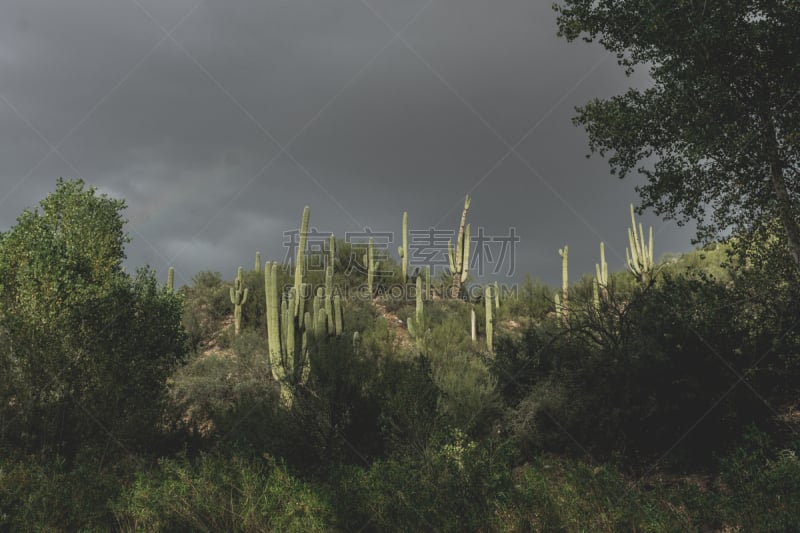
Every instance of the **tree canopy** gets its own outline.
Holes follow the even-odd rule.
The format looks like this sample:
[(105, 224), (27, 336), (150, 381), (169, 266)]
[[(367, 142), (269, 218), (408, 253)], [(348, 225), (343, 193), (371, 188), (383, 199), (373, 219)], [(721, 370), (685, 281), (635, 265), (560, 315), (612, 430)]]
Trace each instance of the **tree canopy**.
[(24, 211), (13, 227), (0, 238), (0, 364), (3, 378), (0, 384), (0, 412), (8, 438), (19, 441), (24, 446), (74, 451), (79, 442), (110, 439), (131, 443), (154, 429), (167, 376), (185, 352), (184, 334), (180, 324), (181, 303), (178, 297), (158, 286), (152, 271), (142, 269), (132, 278), (122, 270), (126, 238), (121, 212), (125, 202), (100, 195), (80, 181), (59, 180), (56, 190), (40, 203), (40, 209)]
[(684, 222), (698, 220), (698, 239), (705, 241), (726, 232), (759, 232), (776, 220), (796, 268), (800, 269), (800, 32), (800, 4), (795, 0), (564, 0), (557, 5), (559, 34), (571, 40), (597, 41), (614, 54), (630, 74), (638, 65), (648, 68), (654, 84), (645, 90), (633, 89), (607, 100), (595, 99), (579, 109), (575, 122), (587, 128), (592, 152), (609, 153), (612, 173), (624, 177), (636, 169), (646, 177), (646, 184), (637, 189), (642, 199), (641, 209), (652, 208), (658, 214)]

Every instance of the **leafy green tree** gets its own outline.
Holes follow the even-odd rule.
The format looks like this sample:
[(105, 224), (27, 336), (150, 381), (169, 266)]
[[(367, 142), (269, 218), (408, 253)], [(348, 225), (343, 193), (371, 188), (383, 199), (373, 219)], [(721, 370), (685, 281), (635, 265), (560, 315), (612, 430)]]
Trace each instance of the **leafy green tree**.
[(575, 121), (589, 132), (591, 151), (612, 152), (609, 162), (613, 172), (623, 178), (636, 168), (648, 179), (639, 189), (644, 208), (653, 207), (656, 213), (684, 222), (694, 217), (698, 222), (698, 238), (704, 241), (727, 231), (756, 230), (777, 219), (795, 267), (800, 270), (800, 96), (797, 92), (800, 81), (800, 31), (800, 4), (794, 0), (680, 0), (563, 0), (557, 5), (559, 34), (571, 41), (580, 37), (589, 42), (596, 40), (616, 55), (629, 74), (638, 66), (647, 66), (654, 85), (644, 90), (633, 89), (607, 100), (595, 99), (579, 109)]
[(96, 194), (81, 181), (58, 181), (56, 191), (42, 201), (39, 209), (24, 211), (15, 224), (0, 240), (0, 336), (4, 346), (0, 353), (0, 368), (4, 369), (0, 390), (0, 419), (4, 420), (2, 438), (11, 444), (72, 454), (82, 445), (100, 441), (133, 446), (154, 433), (167, 377), (185, 354), (185, 335), (180, 324), (181, 299), (158, 285), (153, 272), (143, 268), (132, 277), (123, 271), (124, 245), (129, 239), (123, 231), (123, 201)]

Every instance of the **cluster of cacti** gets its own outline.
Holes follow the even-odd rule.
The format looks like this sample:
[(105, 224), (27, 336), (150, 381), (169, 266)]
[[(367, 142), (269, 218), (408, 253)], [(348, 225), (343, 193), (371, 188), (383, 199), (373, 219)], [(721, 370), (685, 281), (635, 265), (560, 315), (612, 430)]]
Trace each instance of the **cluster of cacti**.
[(328, 265), (326, 269), (326, 286), (318, 288), (311, 303), (311, 311), (306, 306), (311, 296), (309, 284), (303, 282), (306, 235), (308, 230), (309, 211), (307, 206), (303, 214), (299, 248), (295, 268), (294, 285), (284, 294), (277, 285), (279, 263), (267, 262), (265, 266), (265, 292), (270, 365), (273, 377), (280, 384), (282, 400), (291, 406), (294, 387), (305, 384), (310, 374), (309, 351), (313, 344), (330, 335), (340, 335), (343, 328), (342, 302), (339, 295), (334, 295), (333, 284), (333, 265)]
[(416, 302), (415, 313), (413, 320), (410, 316), (407, 320), (407, 325), (409, 333), (415, 340), (419, 351), (423, 351), (424, 345), (424, 340), (427, 332), (425, 329), (424, 306), (423, 301), (423, 285), (421, 277), (417, 275), (415, 289), (415, 298)]
[(408, 213), (404, 211), (402, 222), (402, 246), (398, 247), (398, 253), (401, 259), (402, 277), (404, 283), (408, 278)]
[(458, 232), (457, 241), (454, 249), (452, 242), (448, 241), (448, 255), (450, 271), (453, 277), (450, 292), (450, 298), (459, 298), (461, 294), (461, 285), (466, 282), (468, 276), (469, 258), (470, 232), (470, 227), (466, 222), (466, 217), (471, 201), (470, 197), (467, 194), (465, 201)]
[(653, 252), (653, 231), (651, 226), (649, 230), (649, 243), (645, 239), (641, 222), (638, 226), (638, 234), (634, 213), (634, 207), (631, 203), (630, 210), (632, 227), (628, 229), (629, 248), (626, 248), (626, 256), (628, 268), (639, 281), (647, 283), (654, 269)]
[(292, 388), (307, 381), (310, 371), (308, 356), (308, 332), (306, 327), (312, 319), (311, 314), (304, 310), (305, 296), (302, 292), (309, 290), (307, 285), (302, 286), (300, 293), (292, 286), (287, 294), (282, 294), (277, 283), (278, 263), (267, 262), (264, 269), (268, 342), (271, 373), (280, 386), (282, 400), (289, 406), (292, 401)]
[(244, 287), (243, 271), (242, 267), (239, 266), (236, 279), (234, 281), (234, 286), (230, 288), (230, 298), (231, 302), (234, 306), (234, 330), (235, 336), (239, 334), (241, 326), (242, 311), (242, 307), (246, 302), (248, 294), (248, 288)]
[(368, 242), (367, 252), (363, 256), (363, 262), (367, 269), (367, 280), (369, 295), (374, 296), (374, 279), (375, 273), (380, 266), (380, 262), (375, 260), (374, 255), (374, 239), (370, 238)]
[(562, 259), (562, 284), (561, 295), (557, 292), (555, 295), (556, 316), (566, 323), (568, 321), (569, 313), (568, 299), (569, 295), (568, 266), (568, 246), (565, 245), (563, 249), (559, 249), (559, 254)]
[(493, 350), (493, 309), (494, 287), (488, 285), (485, 289), (485, 310), (486, 332), (486, 338), (487, 348), (491, 353)]

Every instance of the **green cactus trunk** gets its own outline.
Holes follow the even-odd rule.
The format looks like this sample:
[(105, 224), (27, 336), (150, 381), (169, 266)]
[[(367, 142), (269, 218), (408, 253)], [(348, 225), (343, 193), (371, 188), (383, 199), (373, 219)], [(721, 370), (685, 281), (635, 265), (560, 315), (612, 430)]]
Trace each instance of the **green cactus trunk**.
[(404, 211), (402, 222), (402, 246), (398, 248), (398, 252), (401, 259), (402, 277), (404, 283), (407, 281), (408, 277), (408, 213)]
[(257, 251), (256, 254), (255, 258), (254, 271), (258, 273), (260, 273), (261, 269), (261, 256), (260, 251)]
[(423, 295), (423, 286), (421, 277), (417, 275), (415, 287), (415, 314), (412, 320), (410, 316), (407, 320), (407, 326), (410, 336), (416, 341), (417, 347), (420, 352), (424, 351), (425, 331), (425, 325)]
[(270, 359), (270, 364), (273, 377), (276, 381), (281, 382), (286, 379), (285, 371), (282, 359), (282, 347), (280, 333), (280, 298), (277, 287), (277, 272), (279, 267), (277, 263), (267, 262), (264, 269), (265, 279), (266, 309), (267, 321), (268, 342)]
[(604, 244), (602, 241), (600, 244), (600, 264), (596, 264), (596, 276), (595, 278), (598, 285), (598, 291), (599, 293), (598, 298), (602, 297), (603, 301), (608, 301), (609, 294), (608, 289), (608, 266), (605, 259)]
[(334, 334), (339, 337), (343, 331), (343, 313), (340, 295), (336, 294), (338, 295), (334, 295)]
[(381, 263), (374, 260), (374, 239), (370, 238), (368, 242), (367, 252), (364, 255), (363, 259), (367, 269), (367, 280), (368, 290), (370, 297), (374, 297), (374, 279), (376, 271)]
[(169, 267), (168, 271), (167, 284), (167, 289), (170, 293), (174, 292), (174, 267)]
[(430, 265), (426, 265), (425, 284), (425, 299), (429, 301), (433, 300), (432, 299), (431, 284), (431, 269)]
[(561, 311), (561, 317), (566, 324), (569, 318), (569, 291), (568, 268), (568, 246), (565, 245), (563, 249), (559, 249), (559, 254), (562, 259), (562, 281), (561, 304), (560, 303)]
[(234, 282), (234, 287), (230, 288), (230, 298), (231, 302), (234, 306), (234, 332), (236, 336), (240, 333), (242, 314), (242, 305), (246, 302), (248, 294), (248, 289), (244, 287), (243, 272), (242, 267), (238, 267), (237, 277)]
[(485, 288), (485, 305), (486, 337), (487, 348), (489, 352), (493, 352), (493, 313), (492, 315), (493, 307), (493, 287), (490, 285)]
[(450, 269), (453, 277), (450, 289), (450, 298), (458, 298), (461, 296), (461, 290), (462, 284), (466, 282), (468, 276), (469, 258), (470, 232), (470, 227), (466, 222), (467, 212), (471, 203), (471, 198), (467, 194), (465, 201), (458, 232), (456, 245), (454, 249), (452, 243), (448, 243), (448, 254)]
[(634, 207), (632, 203), (630, 206), (631, 222), (631, 228), (628, 229), (629, 248), (626, 248), (626, 258), (629, 270), (635, 276), (637, 280), (643, 283), (648, 283), (651, 278), (654, 269), (653, 252), (653, 232), (652, 225), (649, 229), (649, 242), (645, 240), (643, 229), (641, 222), (638, 226), (638, 235), (634, 212)]
[[(299, 245), (295, 267), (294, 286), (297, 294), (301, 294), (301, 287), (305, 270), (305, 251), (307, 240), (310, 211), (308, 206), (305, 206), (302, 217), (299, 239)], [(296, 299), (293, 311), (294, 316), (297, 317), (299, 313), (299, 299)]]
[(332, 233), (329, 238), (329, 246), (328, 265), (333, 269), (335, 264), (336, 252), (336, 243), (334, 234)]

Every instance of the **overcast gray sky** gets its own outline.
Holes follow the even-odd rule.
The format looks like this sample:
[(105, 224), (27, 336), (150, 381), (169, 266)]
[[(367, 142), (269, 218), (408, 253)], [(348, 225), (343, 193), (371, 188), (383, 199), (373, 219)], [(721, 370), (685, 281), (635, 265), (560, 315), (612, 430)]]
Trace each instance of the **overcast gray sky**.
[[(280, 0), (4, 0), (0, 6), (0, 230), (9, 229), (22, 209), (35, 205), (54, 188), (57, 177), (81, 177), (101, 191), (128, 201), (128, 269), (148, 263), (162, 274), (171, 263), (182, 283), (201, 270), (216, 270), (231, 279), (238, 264), (251, 268), (256, 249), (264, 259), (283, 259), (283, 232), (297, 227), (304, 204), (311, 206), (311, 226), (343, 236), (361, 230), (400, 232), (402, 212), (408, 210), (410, 229), (456, 230), (465, 193), (473, 198), (468, 218), (475, 234), (481, 225), (487, 238), (507, 236), (512, 226), (521, 241), (515, 245), (514, 280), (528, 273), (554, 284), (560, 277), (559, 247), (569, 244), (571, 278), (593, 271), (600, 241), (605, 240), (610, 268), (623, 269), (629, 204), (636, 201), (635, 178), (621, 181), (609, 174), (607, 163), (597, 155), (587, 160), (587, 134), (571, 124), (575, 105), (649, 83), (645, 73), (627, 79), (613, 57), (598, 46), (558, 38), (551, 2), (535, 0)], [(645, 216), (643, 221), (654, 226), (656, 255), (690, 250), (691, 230)], [(498, 266), (499, 241), (481, 279), (506, 281), (508, 257)]]

